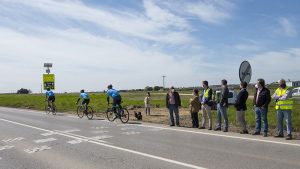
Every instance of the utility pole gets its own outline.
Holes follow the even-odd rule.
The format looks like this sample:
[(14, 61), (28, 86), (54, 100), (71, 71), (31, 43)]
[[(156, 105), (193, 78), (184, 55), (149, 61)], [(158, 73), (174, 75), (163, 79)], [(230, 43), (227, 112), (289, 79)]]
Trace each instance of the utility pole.
[(165, 80), (166, 76), (164, 75), (162, 76), (163, 80), (163, 89), (165, 89)]

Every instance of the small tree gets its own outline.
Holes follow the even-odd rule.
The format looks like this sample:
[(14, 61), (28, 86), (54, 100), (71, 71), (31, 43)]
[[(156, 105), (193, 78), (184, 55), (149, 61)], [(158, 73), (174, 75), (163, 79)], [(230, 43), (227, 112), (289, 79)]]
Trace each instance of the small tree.
[(145, 89), (145, 91), (153, 91), (153, 87), (146, 86)]
[(154, 86), (153, 90), (154, 88), (154, 91), (158, 91), (162, 88), (158, 86)]
[(22, 88), (18, 90), (17, 93), (18, 94), (28, 94), (32, 91), (27, 89)]

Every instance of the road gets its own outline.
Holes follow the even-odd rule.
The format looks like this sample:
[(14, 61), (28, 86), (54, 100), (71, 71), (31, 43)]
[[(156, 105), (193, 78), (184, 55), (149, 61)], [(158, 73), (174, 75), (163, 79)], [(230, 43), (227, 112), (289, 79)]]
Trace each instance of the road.
[(260, 136), (242, 135), (235, 133), (227, 133), (176, 127), (172, 128), (162, 125), (143, 123), (139, 124), (133, 122), (129, 124), (121, 124), (121, 122), (109, 122), (103, 119), (88, 120), (85, 118), (79, 119), (75, 116), (67, 114), (59, 113), (55, 116), (51, 115), (47, 115), (43, 112), (28, 110), (23, 110), (0, 107), (0, 168), (3, 169), (39, 169), (43, 168), (60, 169), (65, 169), (69, 168), (76, 169), (155, 169), (187, 169), (191, 168), (200, 169), (204, 168), (217, 169), (253, 168), (292, 169), (300, 168), (300, 140), (295, 140), (287, 141), (283, 139), (276, 139), (271, 137), (265, 138)]

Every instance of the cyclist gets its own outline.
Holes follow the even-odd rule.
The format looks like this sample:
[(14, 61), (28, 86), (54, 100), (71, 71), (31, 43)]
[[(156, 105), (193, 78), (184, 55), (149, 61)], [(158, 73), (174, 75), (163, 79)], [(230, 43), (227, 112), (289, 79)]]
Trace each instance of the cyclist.
[(112, 97), (112, 100), (113, 110), (115, 114), (119, 114), (116, 111), (116, 106), (118, 105), (121, 110), (122, 108), (121, 104), (122, 100), (121, 96), (117, 90), (113, 89), (113, 87), (110, 83), (107, 88), (108, 88), (107, 95), (107, 102), (109, 105), (109, 97)]
[(84, 108), (84, 112), (86, 113), (87, 112), (87, 108), (90, 101), (89, 95), (82, 89), (80, 92), (80, 96), (77, 101), (76, 103), (77, 105), (79, 101), (82, 97), (83, 101), (82, 100), (81, 104)]
[(52, 108), (53, 106), (54, 101), (55, 103), (55, 95), (53, 91), (52, 92), (50, 88), (47, 88), (46, 95), (46, 100), (48, 103), (48, 108)]

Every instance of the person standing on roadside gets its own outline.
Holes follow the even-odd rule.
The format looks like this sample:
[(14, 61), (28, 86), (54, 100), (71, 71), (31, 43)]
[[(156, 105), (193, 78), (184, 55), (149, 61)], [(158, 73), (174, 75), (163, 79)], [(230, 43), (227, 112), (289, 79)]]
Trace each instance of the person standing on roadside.
[(202, 94), (200, 97), (201, 102), (202, 106), (202, 121), (200, 129), (205, 129), (206, 119), (208, 115), (209, 122), (208, 126), (209, 124), (208, 130), (212, 130), (212, 115), (211, 111), (212, 101), (212, 89), (210, 89), (208, 85), (208, 81), (203, 81), (202, 83), (203, 87)]
[(166, 96), (166, 105), (169, 110), (170, 116), (170, 126), (175, 126), (174, 121), (174, 116), (173, 114), (175, 113), (176, 122), (176, 126), (180, 127), (179, 120), (179, 109), (181, 106), (181, 100), (179, 95), (178, 92), (176, 92), (174, 87), (172, 86)]
[(270, 90), (265, 87), (265, 83), (264, 79), (258, 79), (257, 82), (257, 88), (254, 95), (253, 104), (255, 109), (255, 113), (256, 123), (255, 132), (251, 135), (260, 135), (261, 129), (261, 121), (263, 121), (263, 128), (264, 132), (263, 136), (266, 137), (267, 137), (268, 129), (268, 121), (267, 116), (268, 110), (268, 106), (271, 100), (270, 91)]
[(145, 98), (144, 99), (145, 111), (147, 117), (148, 113), (150, 116), (150, 92), (147, 92), (147, 94)]
[(198, 113), (201, 108), (201, 104), (199, 98), (199, 91), (198, 89), (194, 89), (193, 92), (193, 96), (190, 100), (191, 115), (192, 121), (192, 127), (194, 128), (198, 128), (199, 126), (199, 124)]
[(286, 116), (287, 134), (286, 140), (291, 140), (292, 138), (292, 111), (293, 107), (292, 90), (287, 86), (286, 85), (286, 81), (283, 79), (282, 78), (279, 82), (279, 87), (272, 96), (276, 103), (275, 109), (277, 110), (277, 135), (274, 137), (284, 137), (283, 130), (283, 121), (285, 116)]
[(217, 128), (213, 129), (216, 131), (221, 130), (222, 117), (223, 115), (224, 121), (224, 132), (228, 132), (228, 116), (227, 112), (228, 104), (228, 100), (229, 90), (227, 84), (227, 80), (223, 79), (221, 82), (221, 90), (220, 97), (219, 101), (217, 105)]
[(239, 123), (241, 131), (240, 130), (240, 134), (248, 134), (248, 129), (247, 131), (245, 116), (245, 112), (247, 109), (246, 103), (248, 98), (247, 83), (248, 82), (241, 82), (240, 85), (240, 91), (238, 95), (235, 103), (236, 113), (236, 119), (237, 123)]

